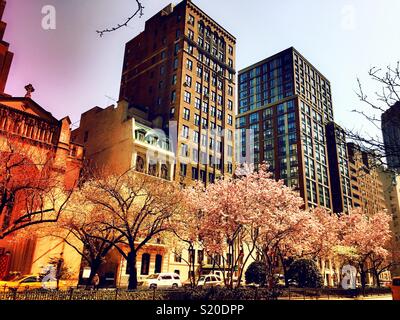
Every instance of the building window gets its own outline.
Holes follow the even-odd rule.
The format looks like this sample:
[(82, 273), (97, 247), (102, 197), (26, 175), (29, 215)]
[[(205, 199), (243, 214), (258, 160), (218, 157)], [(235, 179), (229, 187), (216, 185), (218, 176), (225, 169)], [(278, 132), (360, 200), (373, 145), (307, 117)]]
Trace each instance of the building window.
[(233, 164), (230, 162), (228, 162), (227, 169), (229, 174), (233, 174)]
[(249, 118), (250, 124), (253, 124), (258, 122), (259, 120), (259, 115), (258, 113), (254, 113), (252, 114), (251, 114)]
[(177, 81), (177, 76), (175, 73), (172, 77), (172, 85), (176, 85)]
[(230, 100), (228, 100), (228, 109), (232, 111), (233, 109), (233, 102)]
[(198, 180), (199, 176), (199, 170), (196, 168), (192, 167), (192, 180)]
[(233, 155), (233, 147), (232, 146), (228, 146), (227, 153), (229, 157), (232, 157)]
[(203, 104), (203, 109), (202, 109), (204, 113), (206, 113), (207, 115), (209, 107), (209, 106), (208, 102), (204, 101)]
[(197, 144), (199, 143), (199, 132), (197, 131), (193, 131), (193, 142)]
[(173, 91), (171, 94), (171, 103), (175, 103), (176, 101), (176, 91)]
[(184, 100), (185, 102), (190, 104), (191, 102), (191, 93), (187, 91), (185, 91), (184, 96)]
[(149, 275), (150, 259), (150, 254), (146, 253), (145, 252), (142, 256), (141, 265), (141, 275)]
[(188, 23), (193, 26), (195, 25), (195, 20), (194, 16), (190, 15), (189, 16)]
[(201, 100), (200, 99), (196, 97), (195, 100), (195, 108), (199, 110), (200, 110), (201, 104)]
[(201, 136), (201, 143), (203, 147), (207, 147), (207, 143), (208, 139), (207, 140), (207, 135), (203, 134)]
[(156, 256), (155, 264), (155, 268), (154, 273), (157, 274), (161, 273), (162, 271), (162, 263), (163, 259), (162, 255), (158, 254)]
[(182, 261), (182, 257), (181, 253), (179, 253), (175, 252), (174, 257), (174, 262), (179, 263), (183, 262)]
[(189, 137), (189, 127), (188, 127), (184, 125), (182, 131), (182, 137), (186, 139), (190, 138)]
[(197, 93), (201, 94), (202, 92), (202, 87), (201, 83), (197, 82), (196, 83), (196, 88), (195, 88)]
[(173, 69), (176, 70), (178, 68), (179, 60), (178, 58), (175, 58), (173, 64)]
[(233, 119), (232, 115), (228, 115), (228, 123), (229, 125), (233, 125)]
[(223, 99), (222, 95), (218, 95), (218, 105), (222, 106), (223, 104)]
[(181, 156), (186, 157), (188, 157), (189, 153), (189, 150), (188, 145), (182, 143), (181, 146)]
[(223, 118), (223, 114), (221, 110), (217, 110), (217, 119), (222, 121)]
[(181, 163), (180, 166), (180, 175), (184, 177), (187, 175), (187, 164)]
[(200, 116), (196, 114), (195, 113), (194, 120), (194, 124), (197, 126), (201, 125), (200, 124)]
[(189, 29), (188, 32), (188, 38), (193, 41), (194, 37), (194, 32), (193, 31)]
[(187, 59), (186, 64), (187, 69), (191, 71), (193, 68), (193, 62), (191, 60)]
[[(192, 149), (192, 159), (195, 164), (197, 164), (199, 159), (198, 158), (198, 150), (196, 149)], [(193, 174), (193, 169), (192, 172)]]
[(202, 264), (204, 261), (204, 251), (202, 250), (198, 250), (198, 256), (197, 254), (198, 258), (196, 259), (198, 259), (197, 263), (200, 264)]
[(202, 118), (202, 127), (203, 129), (207, 129), (208, 127), (208, 122), (206, 118)]
[(188, 75), (186, 75), (185, 79), (185, 83), (184, 85), (188, 87), (191, 87), (192, 85), (192, 77)]
[(183, 118), (187, 121), (190, 121), (190, 110), (186, 108), (184, 108)]

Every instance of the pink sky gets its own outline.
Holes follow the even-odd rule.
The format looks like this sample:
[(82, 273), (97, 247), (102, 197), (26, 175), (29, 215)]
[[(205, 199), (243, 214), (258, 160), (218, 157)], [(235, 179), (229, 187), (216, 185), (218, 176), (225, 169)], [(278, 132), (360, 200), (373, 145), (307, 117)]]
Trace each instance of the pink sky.
[[(33, 98), (58, 118), (69, 115), (74, 123), (79, 119), (81, 113), (96, 105), (104, 107), (115, 102), (105, 96), (118, 99), (122, 63), (125, 43), (142, 31), (146, 20), (168, 4), (171, 0), (143, 0), (145, 16), (132, 22), (129, 27), (101, 38), (94, 32), (99, 28), (111, 26), (123, 21), (137, 7), (134, 0), (8, 0), (4, 19), (8, 24), (5, 37), (15, 55), (6, 91), (15, 96), (25, 95), (24, 85), (32, 83), (36, 89)], [(356, 76), (366, 81), (366, 73), (371, 66), (385, 66), (400, 60), (400, 30), (397, 25), (400, 0), (339, 0), (331, 1), (309, 0), (286, 0), (280, 1), (250, 0), (244, 6), (242, 0), (193, 0), (196, 4), (238, 38), (237, 61), (238, 70), (291, 46), (295, 47), (332, 82), (335, 118), (339, 124), (350, 127), (357, 123), (355, 115), (349, 112), (359, 104), (354, 92), (357, 87)], [(54, 5), (57, 13), (57, 30), (45, 31), (41, 27), (43, 5)]]

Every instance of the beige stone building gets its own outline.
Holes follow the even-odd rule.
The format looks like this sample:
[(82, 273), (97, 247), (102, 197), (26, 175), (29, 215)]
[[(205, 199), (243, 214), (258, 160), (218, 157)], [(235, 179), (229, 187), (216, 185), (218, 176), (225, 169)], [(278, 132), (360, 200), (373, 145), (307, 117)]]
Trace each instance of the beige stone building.
[(122, 174), (130, 169), (134, 168), (139, 172), (151, 175), (160, 178), (172, 181), (174, 176), (175, 154), (170, 151), (170, 147), (168, 139), (162, 131), (152, 129), (152, 123), (147, 120), (147, 115), (146, 110), (141, 110), (137, 108), (133, 108), (125, 101), (120, 101), (116, 107), (113, 105), (104, 109), (96, 107), (82, 114), (79, 128), (73, 131), (72, 136), (73, 141), (82, 144), (85, 148), (85, 157), (89, 161), (89, 165), (107, 174)]
[[(400, 175), (395, 175), (392, 171), (388, 170), (384, 170), (380, 169), (379, 174), (380, 178), (383, 184), (384, 195), (388, 212), (392, 217), (392, 229), (394, 236), (394, 240), (395, 250), (400, 251)], [(391, 272), (395, 276), (400, 276), (400, 265)]]
[(372, 157), (366, 152), (362, 151), (360, 147), (352, 143), (348, 143), (347, 145), (349, 157), (349, 162), (352, 194), (353, 208), (360, 208), (368, 215), (372, 215), (380, 211), (386, 210), (386, 205), (384, 195), (384, 190), (382, 182), (379, 176), (378, 165), (374, 163)]
[[(134, 168), (138, 173), (154, 176), (155, 179), (173, 180), (174, 176), (175, 154), (171, 152), (168, 139), (162, 131), (152, 129), (153, 124), (147, 120), (147, 110), (132, 107), (125, 101), (120, 101), (117, 106), (112, 105), (106, 108), (95, 107), (82, 114), (79, 128), (72, 132), (73, 141), (82, 144), (85, 148), (85, 155), (88, 165), (106, 175), (120, 175)], [(150, 274), (169, 271), (169, 256), (168, 247), (156, 241), (147, 245), (138, 255), (138, 263), (139, 281)], [(107, 277), (114, 280), (114, 284), (120, 287), (127, 287), (129, 276), (126, 271), (126, 260), (115, 250), (110, 253), (106, 264), (100, 268), (99, 273), (102, 278)]]

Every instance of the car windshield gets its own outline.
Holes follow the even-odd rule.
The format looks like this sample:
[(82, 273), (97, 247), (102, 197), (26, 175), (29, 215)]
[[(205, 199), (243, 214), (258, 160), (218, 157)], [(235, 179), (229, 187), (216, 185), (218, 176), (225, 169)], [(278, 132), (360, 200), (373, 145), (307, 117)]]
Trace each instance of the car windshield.
[(156, 274), (154, 274), (149, 276), (148, 275), (147, 279), (157, 279), (158, 277), (158, 275)]
[(13, 280), (9, 280), (15, 282), (23, 280), (23, 279), (29, 277), (25, 275), (21, 275), (23, 276), (16, 276), (18, 277), (11, 279)]
[(205, 277), (203, 276), (202, 275), (199, 279), (199, 281), (204, 281)]

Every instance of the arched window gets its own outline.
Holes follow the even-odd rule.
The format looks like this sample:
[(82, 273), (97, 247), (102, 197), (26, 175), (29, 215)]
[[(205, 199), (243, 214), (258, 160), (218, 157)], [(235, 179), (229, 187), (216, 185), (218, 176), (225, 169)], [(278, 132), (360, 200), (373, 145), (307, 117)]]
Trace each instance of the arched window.
[(141, 265), (141, 275), (149, 275), (150, 259), (150, 254), (146, 253), (145, 252), (142, 256)]
[(141, 156), (137, 156), (136, 167), (136, 171), (143, 173), (145, 172), (145, 164), (144, 160)]
[(162, 179), (166, 179), (167, 181), (168, 177), (168, 168), (166, 164), (162, 164), (161, 167), (161, 177)]
[(148, 171), (149, 175), (156, 176), (157, 174), (157, 164), (151, 164), (150, 162)]
[(154, 271), (157, 275), (157, 273), (161, 273), (162, 271), (162, 262), (163, 258), (162, 255), (158, 254), (156, 256), (155, 267), (155, 271)]

